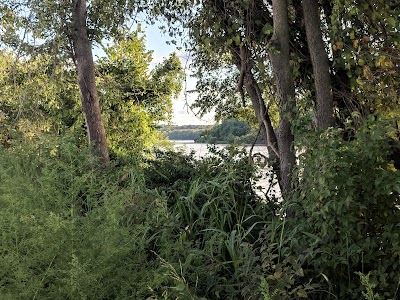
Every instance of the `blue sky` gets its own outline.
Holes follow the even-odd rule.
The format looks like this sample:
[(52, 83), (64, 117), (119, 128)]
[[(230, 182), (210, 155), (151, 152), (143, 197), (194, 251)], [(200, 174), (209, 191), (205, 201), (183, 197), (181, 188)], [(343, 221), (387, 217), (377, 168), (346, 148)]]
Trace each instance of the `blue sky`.
[[(157, 25), (142, 26), (146, 33), (146, 48), (149, 50), (153, 50), (153, 63), (159, 63), (172, 52), (176, 52), (179, 57), (180, 57), (182, 65), (185, 66), (188, 58), (186, 54), (182, 50), (178, 51), (175, 45), (166, 43), (170, 38), (162, 34)], [(194, 115), (186, 104), (184, 91), (182, 91), (178, 99), (174, 100), (173, 106), (174, 114), (172, 122), (177, 125), (207, 125), (215, 123), (211, 114), (200, 119)], [(186, 90), (194, 90), (196, 82), (195, 78), (190, 77), (190, 68), (186, 72)], [(188, 103), (191, 104), (195, 99), (195, 94), (188, 94), (186, 98)]]

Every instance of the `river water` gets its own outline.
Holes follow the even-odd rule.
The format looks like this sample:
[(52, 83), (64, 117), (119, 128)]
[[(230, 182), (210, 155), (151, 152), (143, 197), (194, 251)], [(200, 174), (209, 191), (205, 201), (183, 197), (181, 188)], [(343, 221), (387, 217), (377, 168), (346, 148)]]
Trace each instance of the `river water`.
[[(257, 181), (253, 183), (256, 188), (257, 193), (260, 197), (265, 198), (267, 193), (269, 197), (273, 195), (278, 196), (280, 193), (279, 188), (276, 182), (271, 186), (269, 182), (271, 178), (267, 175), (269, 170), (267, 166), (265, 168), (260, 170), (260, 174), (261, 178)], [(195, 152), (194, 156), (199, 159), (209, 154), (208, 145), (204, 143), (196, 143), (192, 140), (177, 140), (173, 141), (175, 150), (181, 149), (186, 153)], [(268, 157), (267, 147), (262, 145), (254, 145), (252, 152), (253, 155), (259, 153), (266, 157)], [(216, 144), (215, 146), (219, 149), (223, 148), (227, 146), (226, 144)], [(246, 146), (246, 150), (250, 151), (251, 146)]]
[[(208, 148), (208, 144), (202, 143), (196, 143), (195, 144), (193, 140), (176, 140), (171, 142), (175, 143), (174, 144), (175, 149), (184, 149), (186, 153), (189, 153), (191, 150), (195, 151), (195, 156), (196, 158), (200, 158), (208, 154), (209, 153)], [(265, 156), (269, 156), (268, 155), (267, 147), (262, 145), (255, 145), (252, 152), (253, 154), (257, 153), (261, 153)], [(216, 144), (215, 146), (219, 149), (223, 148), (227, 146), (226, 144)], [(251, 146), (246, 146), (246, 151), (250, 151)]]

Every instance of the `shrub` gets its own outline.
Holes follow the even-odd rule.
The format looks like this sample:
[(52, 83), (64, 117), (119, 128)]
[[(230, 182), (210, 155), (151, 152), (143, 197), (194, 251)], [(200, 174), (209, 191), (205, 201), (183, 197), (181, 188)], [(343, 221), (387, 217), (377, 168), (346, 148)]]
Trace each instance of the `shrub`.
[[(212, 155), (197, 161), (193, 156), (170, 152), (156, 152), (154, 160), (113, 163), (103, 167), (85, 150), (79, 149), (67, 140), (37, 142), (28, 147), (12, 147), (0, 150), (0, 225), (2, 229), (0, 245), (0, 299), (314, 299), (396, 299), (398, 292), (400, 252), (400, 211), (399, 206), (400, 176), (391, 160), (393, 151), (390, 128), (384, 124), (370, 123), (360, 129), (352, 140), (344, 141), (340, 130), (330, 130), (307, 135), (306, 148), (300, 155), (297, 170), (299, 181), (290, 200), (282, 203), (272, 198), (267, 202), (258, 198), (251, 183), (256, 171), (244, 151), (231, 147), (221, 150), (211, 149)], [(296, 214), (293, 219), (284, 218), (287, 207)]]
[[(0, 247), (0, 299), (141, 299), (146, 292), (146, 257), (143, 241), (140, 237), (146, 229), (137, 224), (134, 231), (123, 223), (127, 202), (134, 201), (140, 189), (139, 183), (131, 177), (128, 184), (126, 176), (130, 169), (117, 169), (110, 165), (107, 170), (99, 168), (96, 161), (87, 152), (77, 148), (72, 144), (64, 141), (46, 142), (30, 148), (0, 150), (0, 225), (2, 229)], [(131, 174), (138, 172), (131, 170)]]
[[(253, 247), (268, 211), (263, 209), (264, 204), (259, 201), (252, 188), (250, 180), (254, 173), (254, 169), (248, 162), (248, 158), (244, 151), (232, 148), (219, 150), (212, 149), (213, 154), (203, 160), (190, 162), (180, 157), (181, 164), (177, 164), (177, 157), (168, 155), (156, 164), (159, 172), (173, 165), (179, 173), (190, 165), (190, 180), (182, 189), (177, 189), (174, 183), (162, 187), (169, 191), (170, 198), (167, 212), (158, 224), (162, 223), (150, 238), (152, 251), (156, 252), (161, 264), (159, 279), (160, 285), (153, 287), (156, 296), (168, 292), (169, 298), (188, 299), (197, 299), (201, 296), (210, 299), (248, 299), (258, 297), (259, 292), (258, 287), (260, 270), (258, 257)], [(173, 178), (175, 173), (171, 173)]]
[(300, 157), (299, 172), (301, 180), (295, 196), (297, 201), (295, 225), (290, 230), (295, 231), (295, 237), (290, 241), (291, 255), (297, 256), (307, 270), (307, 275), (328, 287), (323, 299), (327, 299), (332, 292), (339, 299), (361, 299), (363, 289), (358, 272), (370, 275), (369, 279), (374, 286), (376, 292), (388, 299), (394, 299), (398, 288), (400, 264), (400, 212), (399, 205), (400, 183), (399, 171), (394, 168), (389, 158), (391, 151), (390, 127), (373, 122), (364, 125), (357, 133), (353, 140), (343, 141), (341, 130), (332, 130), (309, 137), (306, 150)]

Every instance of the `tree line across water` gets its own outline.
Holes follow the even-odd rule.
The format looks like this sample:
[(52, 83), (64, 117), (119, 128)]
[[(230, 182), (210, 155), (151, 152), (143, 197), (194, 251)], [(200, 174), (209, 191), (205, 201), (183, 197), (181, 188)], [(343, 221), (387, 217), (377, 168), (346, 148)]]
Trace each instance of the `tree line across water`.
[[(0, 229), (0, 299), (351, 299), (399, 299), (400, 262), (400, 173), (399, 114), (400, 52), (399, 7), (396, 1), (254, 0), (183, 1), (107, 0), (96, 1), (74, 0), (0, 0)], [(171, 44), (181, 40), (190, 60), (197, 82), (193, 107), (201, 115), (214, 109), (217, 126), (204, 130), (199, 136), (205, 140), (235, 142), (258, 130), (268, 149), (268, 194), (262, 197), (254, 184), (262, 168), (242, 149), (230, 145), (221, 150), (211, 147), (209, 155), (201, 159), (167, 150), (173, 148), (158, 127), (172, 119), (172, 102), (181, 91), (185, 75), (178, 56), (174, 53), (152, 68), (152, 52), (146, 48), (139, 20), (151, 23), (164, 22), (160, 29), (171, 36)], [(104, 56), (93, 59), (92, 45), (103, 48)]]
[(265, 144), (265, 142), (259, 134), (258, 130), (254, 128), (251, 128), (249, 124), (243, 121), (236, 119), (227, 119), (218, 124), (211, 126), (201, 125), (167, 126), (163, 127), (161, 131), (165, 131), (170, 141), (171, 140), (192, 140), (197, 143), (218, 144), (237, 144), (239, 145), (256, 143)]
[(197, 139), (203, 131), (210, 127), (211, 126), (205, 125), (182, 125), (178, 126), (174, 125), (169, 125), (165, 126), (162, 126), (161, 129), (164, 133), (165, 132), (169, 140), (193, 140), (193, 141)]

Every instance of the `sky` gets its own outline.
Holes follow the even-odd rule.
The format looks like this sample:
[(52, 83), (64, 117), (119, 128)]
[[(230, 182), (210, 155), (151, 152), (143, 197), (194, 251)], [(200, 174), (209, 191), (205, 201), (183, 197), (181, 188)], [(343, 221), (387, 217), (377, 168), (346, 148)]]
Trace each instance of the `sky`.
[[(142, 28), (146, 33), (146, 48), (153, 51), (153, 64), (159, 63), (171, 53), (176, 52), (181, 61), (183, 68), (186, 65), (190, 66), (191, 65), (187, 62), (188, 58), (186, 54), (181, 50), (177, 50), (175, 45), (166, 43), (170, 38), (161, 33), (157, 24), (144, 26)], [(196, 95), (187, 93), (185, 98), (185, 91), (183, 90), (178, 98), (174, 100), (173, 105), (174, 114), (173, 116), (172, 123), (178, 125), (209, 125), (214, 124), (213, 114), (208, 114), (201, 119), (194, 114), (190, 109), (187, 104), (191, 104), (194, 102)], [(186, 86), (187, 91), (195, 89), (196, 79), (190, 76), (191, 72), (190, 67), (186, 69), (186, 85), (184, 82), (183, 86)]]

